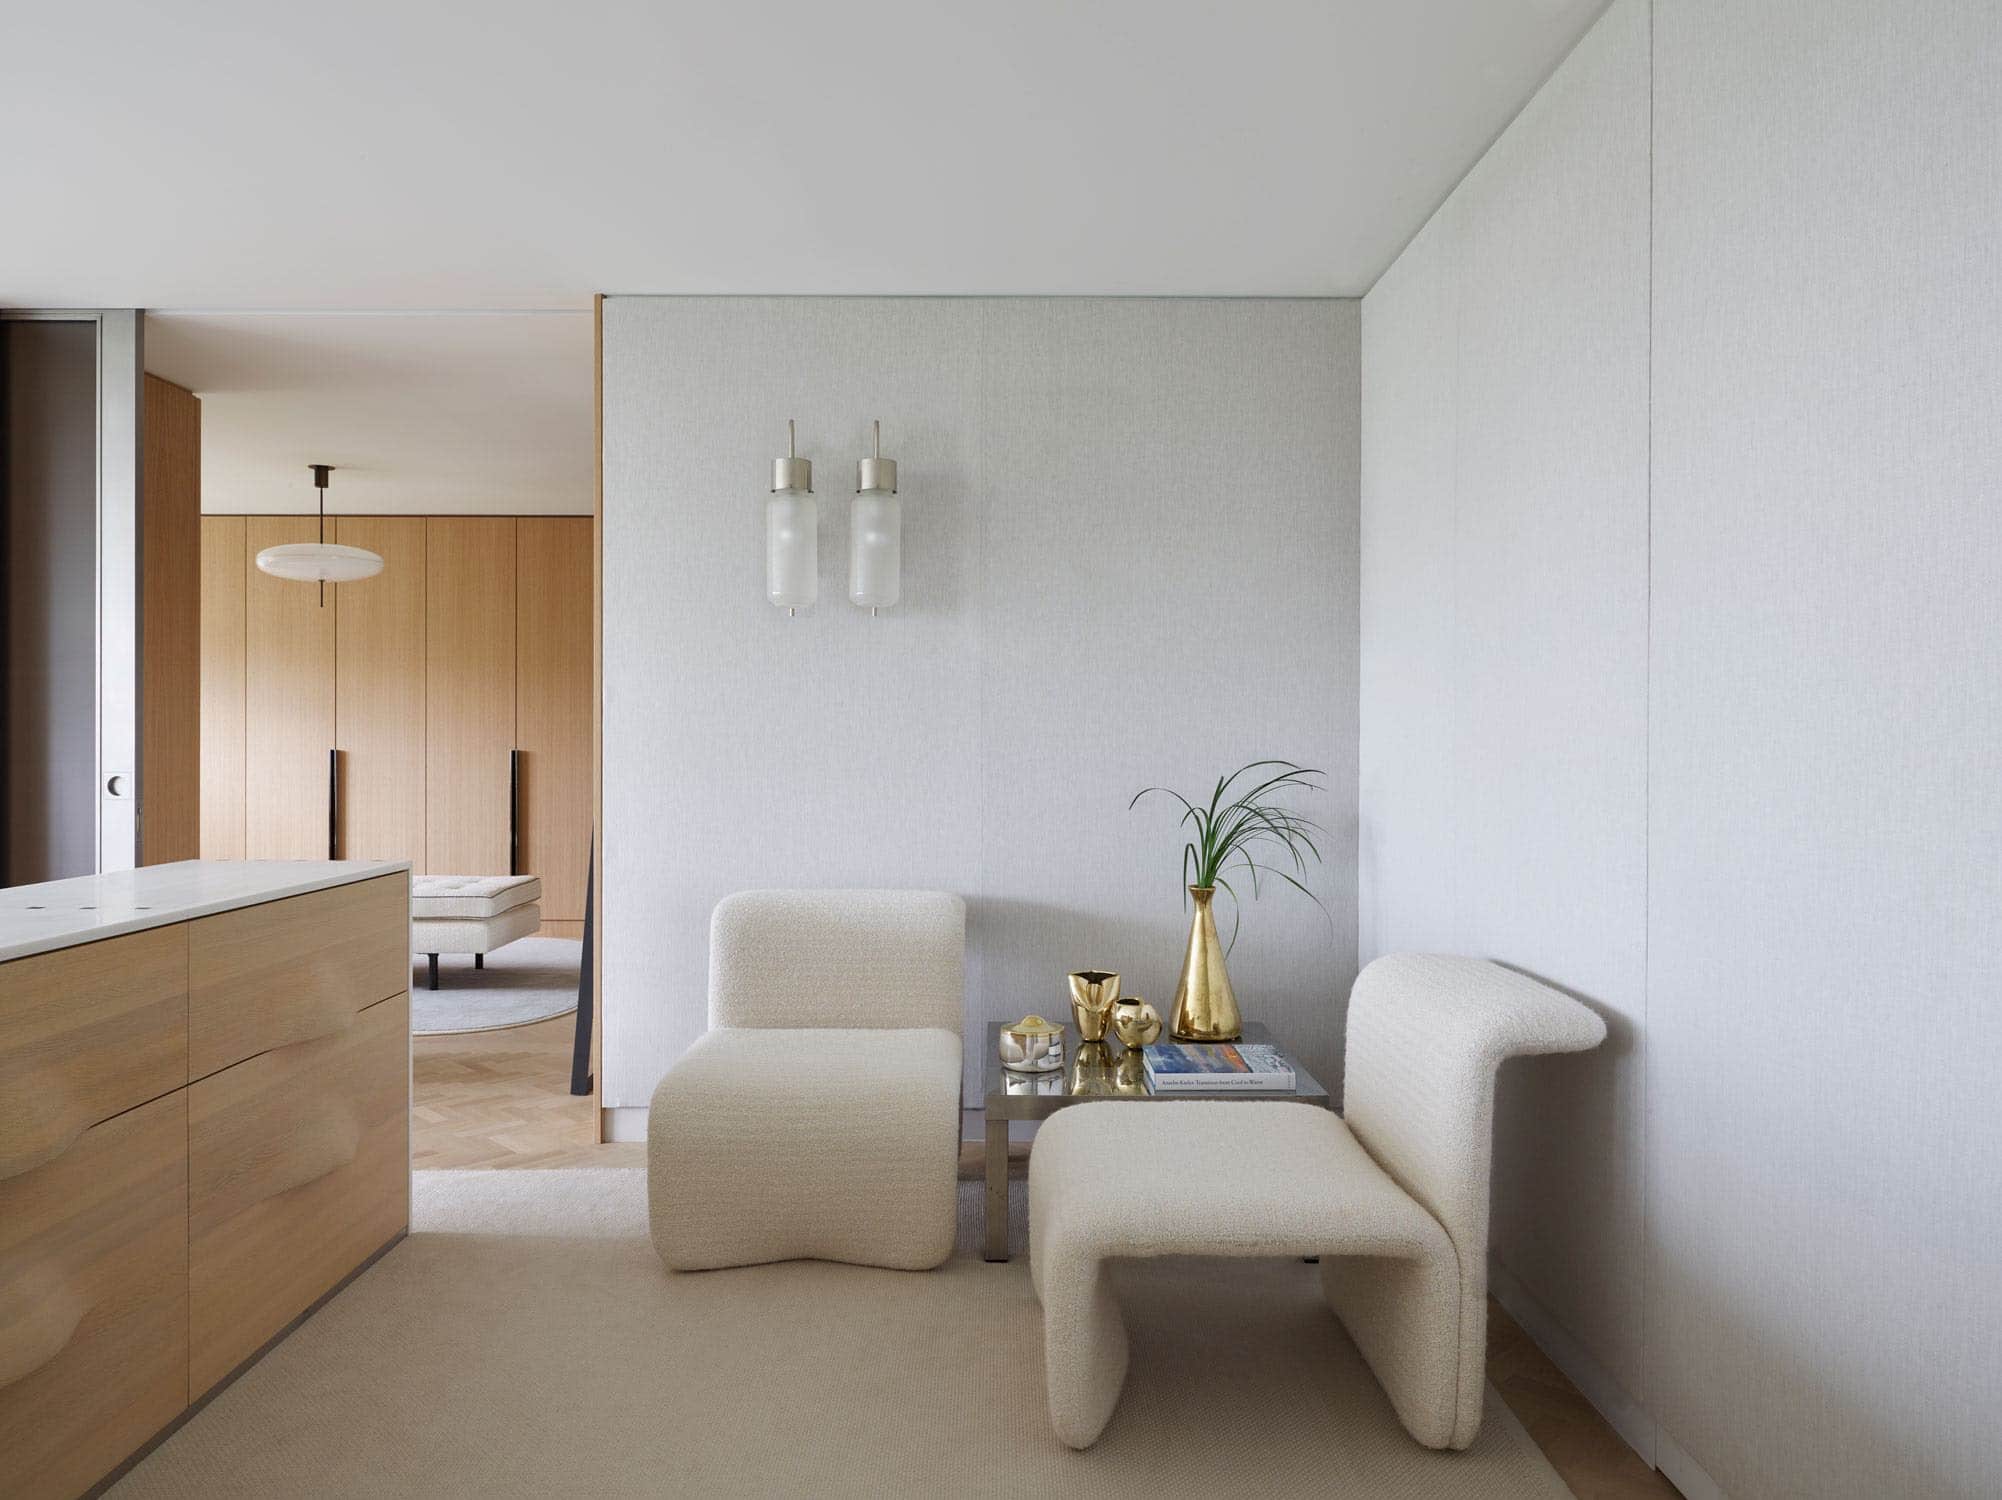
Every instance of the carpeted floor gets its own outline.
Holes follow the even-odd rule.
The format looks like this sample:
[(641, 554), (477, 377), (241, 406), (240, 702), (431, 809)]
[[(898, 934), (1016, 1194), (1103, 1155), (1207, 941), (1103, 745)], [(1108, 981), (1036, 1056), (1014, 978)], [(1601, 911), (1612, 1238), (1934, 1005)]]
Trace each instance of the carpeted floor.
[(920, 1275), (805, 1262), (680, 1276), (663, 1271), (646, 1238), (644, 1172), (614, 1168), (529, 1172), (418, 1172), (414, 1233), (229, 1389), (110, 1492), (121, 1499), (217, 1497), (730, 1496), (1310, 1495), (1337, 1500), (1556, 1500), (1570, 1493), (1491, 1391), (1482, 1435), (1466, 1454), (1433, 1454), (1412, 1443), (1318, 1295), (1315, 1269), (1295, 1262), (1166, 1262), (1125, 1266), (1121, 1291), (1133, 1337), (1133, 1366), (1121, 1407), (1096, 1448), (1076, 1454), (1056, 1442), (1043, 1415), (1040, 1315), (1022, 1261), (988, 1266), (973, 1253), (980, 1185), (961, 1185), (961, 1253), (942, 1270)]
[(475, 969), (471, 955), (443, 955), (440, 959), (440, 989), (428, 989), (428, 963), (422, 955), (414, 955), (411, 990), (413, 1034), (421, 1035), (470, 1032), (522, 1025), (571, 1012), (577, 1007), (582, 945), (577, 939), (531, 936), (513, 942), (486, 957), (484, 968)]

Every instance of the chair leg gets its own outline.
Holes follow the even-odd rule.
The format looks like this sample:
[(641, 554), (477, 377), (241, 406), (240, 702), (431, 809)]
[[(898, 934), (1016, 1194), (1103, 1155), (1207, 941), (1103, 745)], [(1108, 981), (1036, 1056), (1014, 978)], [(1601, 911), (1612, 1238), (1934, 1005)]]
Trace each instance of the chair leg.
[(1483, 1358), (1468, 1352), (1485, 1350), (1485, 1299), (1481, 1292), (1466, 1294), (1451, 1243), (1441, 1235), (1437, 1243), (1409, 1259), (1393, 1255), (1323, 1256), (1320, 1268), (1324, 1295), (1371, 1368), (1410, 1435), (1424, 1447), (1465, 1449), (1479, 1430), (1485, 1379)]
[(1128, 1366), (1129, 1348), (1125, 1327), (1102, 1260), (1090, 1254), (1068, 1257), (1046, 1269), (1044, 1316), (1047, 1402), (1051, 1424), (1060, 1440), (1073, 1449), (1086, 1449), (1096, 1442), (1117, 1407)]
[(484, 954), (476, 953), (474, 956), (474, 965), (477, 971), (484, 968)]
[(439, 955), (431, 952), (428, 956), (429, 970), (428, 975), (428, 988), (434, 991), (439, 988)]

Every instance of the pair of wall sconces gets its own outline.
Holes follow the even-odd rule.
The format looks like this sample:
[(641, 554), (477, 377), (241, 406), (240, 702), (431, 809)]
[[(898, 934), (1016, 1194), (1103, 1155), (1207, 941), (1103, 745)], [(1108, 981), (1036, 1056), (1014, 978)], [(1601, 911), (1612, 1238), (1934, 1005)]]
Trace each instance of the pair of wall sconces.
[[(900, 596), (901, 519), (896, 460), (881, 457), (880, 420), (874, 424), (874, 455), (857, 461), (855, 499), (851, 508), (848, 585), (850, 603), (874, 613), (897, 604)], [(773, 461), (771, 490), (767, 503), (767, 594), (771, 603), (792, 613), (816, 603), (818, 588), (818, 510), (813, 491), (811, 460), (797, 456), (794, 422), (788, 421), (788, 454)]]

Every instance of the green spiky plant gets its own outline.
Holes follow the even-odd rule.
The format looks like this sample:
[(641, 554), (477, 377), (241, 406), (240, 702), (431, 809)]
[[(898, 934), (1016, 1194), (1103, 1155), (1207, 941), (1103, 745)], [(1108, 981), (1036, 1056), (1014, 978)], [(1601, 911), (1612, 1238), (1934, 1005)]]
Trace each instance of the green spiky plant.
[[(1184, 848), (1184, 886), (1223, 889), (1231, 898), (1234, 918), (1226, 952), (1233, 947), (1241, 920), (1241, 898), (1227, 879), (1233, 869), (1248, 877), (1256, 900), (1261, 876), (1277, 877), (1301, 892), (1326, 914), (1325, 905), (1304, 884), (1309, 859), (1321, 861), (1316, 837), (1326, 835), (1324, 827), (1284, 806), (1282, 799), (1296, 792), (1322, 790), (1325, 773), (1280, 759), (1254, 761), (1218, 781), (1207, 804), (1202, 806), (1168, 788), (1147, 787), (1129, 801), (1129, 811), (1150, 793), (1170, 797), (1185, 809), (1179, 824), (1193, 828), (1193, 835)], [(1252, 783), (1236, 790), (1247, 777)]]

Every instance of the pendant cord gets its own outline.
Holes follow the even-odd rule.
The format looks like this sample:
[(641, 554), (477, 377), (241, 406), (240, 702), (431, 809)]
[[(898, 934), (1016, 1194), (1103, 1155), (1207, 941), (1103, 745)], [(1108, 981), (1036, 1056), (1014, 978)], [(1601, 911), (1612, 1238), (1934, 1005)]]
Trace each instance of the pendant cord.
[[(318, 504), (318, 531), (319, 543), (323, 548), (325, 544), (325, 519), (326, 469), (315, 465), (315, 479)], [(325, 579), (320, 579), (319, 584), (319, 606), (323, 608), (325, 604), (326, 590)]]

